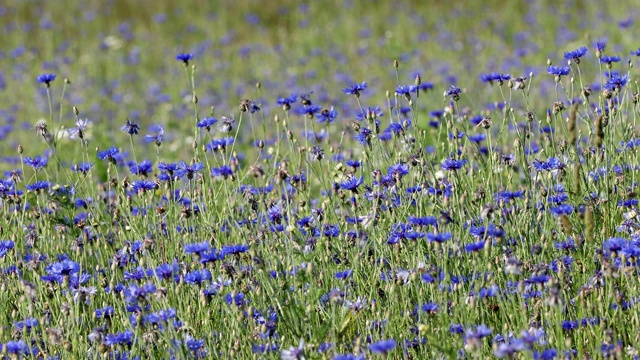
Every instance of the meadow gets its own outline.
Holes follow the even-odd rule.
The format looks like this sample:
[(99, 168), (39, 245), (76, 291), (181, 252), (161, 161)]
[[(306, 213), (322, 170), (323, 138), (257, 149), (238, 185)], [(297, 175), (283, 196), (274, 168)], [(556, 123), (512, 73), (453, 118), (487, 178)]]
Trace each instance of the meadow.
[(236, 359), (484, 359), (626, 359), (640, 356), (639, 284), (640, 228), (638, 200), (639, 92), (636, 66), (640, 61), (636, 6), (625, 0), (608, 7), (597, 1), (375, 2), (336, 0), (309, 2), (160, 2), (71, 0), (67, 2), (25, 1), (0, 6), (3, 42), (0, 59), (0, 358), (5, 359)]

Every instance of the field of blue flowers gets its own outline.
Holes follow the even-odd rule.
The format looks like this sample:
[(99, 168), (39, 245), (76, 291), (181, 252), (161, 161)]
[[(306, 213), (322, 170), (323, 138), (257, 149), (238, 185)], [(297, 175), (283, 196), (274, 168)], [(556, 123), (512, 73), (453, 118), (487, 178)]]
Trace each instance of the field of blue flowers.
[(351, 0), (213, 3), (70, 0), (66, 3), (21, 1), (0, 6), (0, 172), (0, 359), (236, 359), (486, 359), (638, 359), (640, 352), (640, 218), (638, 200), (640, 113), (637, 65), (640, 61), (638, 9), (624, 0), (609, 8), (597, 1), (364, 2)]

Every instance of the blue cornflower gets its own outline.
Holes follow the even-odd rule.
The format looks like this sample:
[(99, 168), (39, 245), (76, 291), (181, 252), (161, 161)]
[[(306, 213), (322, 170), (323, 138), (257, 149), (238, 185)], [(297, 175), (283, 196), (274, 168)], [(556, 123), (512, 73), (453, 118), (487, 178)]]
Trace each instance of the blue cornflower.
[(348, 166), (353, 167), (351, 168), (356, 169), (360, 167), (361, 166), (361, 162), (356, 160), (348, 160), (344, 163)]
[(115, 313), (115, 311), (114, 307), (110, 306), (104, 306), (106, 307), (96, 309), (94, 312), (95, 317), (99, 319), (112, 317)]
[(175, 56), (175, 58), (176, 60), (181, 61), (183, 62), (185, 66), (187, 66), (190, 60), (194, 59), (194, 55), (190, 53), (180, 53)]
[(461, 91), (461, 89), (453, 85), (451, 85), (451, 87), (447, 90), (445, 91), (444, 96), (451, 96), (454, 101), (455, 101), (459, 100)]
[(175, 173), (178, 178), (181, 178), (185, 176), (190, 180), (193, 179), (194, 175), (204, 169), (204, 165), (201, 163), (197, 163), (189, 165), (188, 165), (184, 162), (180, 162), (177, 167), (177, 169)]
[(475, 143), (479, 143), (478, 144), (485, 140), (486, 140), (487, 136), (485, 133), (480, 133), (482, 134), (473, 134), (468, 136), (469, 140)]
[(93, 165), (93, 163), (91, 162), (82, 162), (84, 163), (80, 163), (72, 165), (71, 168), (72, 171), (84, 174), (88, 173), (88, 172), (91, 168)]
[(150, 129), (150, 134), (145, 135), (143, 140), (147, 143), (155, 143), (159, 147), (164, 140), (164, 128), (159, 124), (155, 124), (150, 126), (149, 131)]
[(116, 157), (119, 152), (118, 148), (112, 146), (112, 147), (106, 150), (100, 151), (97, 152), (97, 155), (98, 159), (103, 160), (107, 160), (112, 163), (116, 164)]
[(130, 330), (125, 330), (124, 332), (113, 334), (106, 334), (103, 341), (104, 345), (109, 346), (113, 346), (121, 344), (131, 345), (133, 343), (134, 333)]
[(600, 62), (607, 65), (609, 67), (610, 67), (612, 63), (616, 63), (621, 61), (621, 57), (619, 56), (603, 56), (600, 58)]
[(628, 79), (628, 75), (624, 74), (626, 75), (620, 76), (615, 75), (610, 77), (609, 77), (603, 87), (608, 90), (613, 91), (618, 90), (618, 91), (623, 87), (627, 85)]
[(611, 252), (618, 252), (624, 249), (628, 244), (628, 240), (621, 238), (617, 237), (613, 237), (606, 240), (603, 244), (603, 248), (608, 251)]
[(375, 119), (383, 116), (384, 114), (379, 106), (377, 106), (373, 108), (369, 107), (366, 109), (358, 110), (356, 114), (356, 120), (360, 121), (369, 120), (375, 120)]
[(233, 245), (227, 245), (223, 246), (220, 252), (221, 256), (233, 255), (237, 254), (244, 253), (249, 250), (249, 249), (248, 245), (242, 244), (237, 244)]
[(324, 109), (321, 111), (316, 113), (316, 121), (319, 123), (333, 123), (338, 114), (338, 113), (334, 108), (332, 105), (331, 109)]
[(291, 107), (291, 105), (297, 101), (297, 97), (294, 93), (288, 97), (279, 97), (277, 100), (277, 104), (281, 106), (282, 107), (284, 111), (288, 111)]
[(34, 191), (37, 192), (49, 189), (50, 185), (51, 184), (47, 181), (37, 181), (33, 183), (26, 185), (26, 189), (30, 191)]
[(631, 55), (639, 56), (640, 58), (640, 48), (636, 50), (630, 52), (630, 56)]
[(583, 46), (573, 51), (568, 51), (564, 53), (564, 59), (573, 61), (574, 63), (579, 64), (580, 62), (580, 58), (587, 54), (587, 48)]
[(196, 352), (202, 348), (204, 344), (204, 339), (196, 339), (190, 338), (186, 340), (185, 344), (187, 348), (188, 349), (193, 352)]
[(337, 354), (331, 359), (334, 360), (365, 360), (365, 358), (364, 354), (357, 355), (349, 354)]
[(401, 123), (394, 122), (392, 123), (391, 123), (385, 131), (387, 131), (396, 134), (402, 134), (404, 131), (404, 129)]
[(423, 303), (420, 308), (422, 311), (430, 314), (434, 314), (437, 313), (439, 306), (438, 304), (434, 302), (429, 302), (431, 303)]
[(352, 274), (352, 270), (350, 269), (346, 269), (348, 270), (336, 272), (335, 274), (335, 278), (339, 280), (344, 280), (350, 278)]
[(475, 252), (484, 249), (485, 244), (484, 240), (479, 240), (481, 241), (473, 242), (475, 243), (466, 244), (465, 247), (466, 252)]
[(360, 144), (365, 145), (371, 145), (371, 138), (373, 133), (372, 133), (371, 129), (370, 129), (366, 127), (361, 127), (359, 132), (355, 136), (355, 140), (359, 142)]
[(441, 169), (449, 171), (453, 171), (461, 169), (467, 162), (467, 160), (463, 160), (445, 159), (441, 164)]
[(493, 354), (498, 358), (514, 358), (515, 354), (525, 349), (525, 343), (520, 339), (516, 338), (507, 343), (507, 342), (501, 344), (494, 350)]
[(321, 107), (317, 105), (310, 104), (308, 105), (302, 105), (304, 106), (298, 109), (298, 114), (301, 115), (306, 115), (310, 117), (311, 119), (317, 113), (321, 110)]
[(23, 161), (25, 165), (27, 165), (31, 167), (36, 171), (41, 169), (47, 166), (48, 162), (47, 158), (43, 156), (38, 155), (32, 158), (30, 157), (25, 157)]
[(428, 241), (433, 242), (442, 243), (451, 239), (452, 237), (452, 233), (448, 232), (444, 233), (428, 233), (427, 232), (426, 237)]
[(28, 345), (23, 341), (25, 340), (21, 340), (17, 341), (9, 341), (5, 343), (6, 352), (9, 354), (15, 354), (19, 356), (18, 354), (22, 354), (27, 353), (28, 355)]
[(387, 340), (382, 340), (372, 344), (368, 346), (369, 350), (373, 353), (377, 353), (386, 354), (390, 351), (394, 349), (396, 345), (396, 341), (393, 339), (389, 339)]
[(396, 164), (389, 166), (387, 173), (388, 176), (391, 176), (397, 179), (401, 178), (409, 173), (409, 168), (407, 164), (406, 164), (398, 163), (400, 164)]
[(606, 46), (606, 41), (598, 41), (600, 42), (596, 42), (594, 46), (596, 49), (596, 56), (599, 57), (600, 57), (601, 53), (605, 50)]
[(415, 93), (417, 90), (417, 86), (415, 85), (401, 85), (396, 87), (395, 92), (398, 96), (399, 95), (403, 96), (408, 100), (412, 99), (410, 93), (413, 92)]
[(47, 73), (37, 76), (36, 80), (40, 83), (44, 83), (47, 88), (49, 87), (51, 82), (55, 80), (56, 76), (55, 74), (50, 73)]
[(556, 81), (559, 81), (562, 75), (563, 76), (568, 75), (572, 69), (568, 66), (564, 67), (560, 67), (551, 65), (547, 68), (547, 72), (552, 75), (556, 76)]
[(219, 139), (215, 139), (211, 140), (211, 142), (207, 144), (206, 145), (207, 150), (211, 152), (216, 152), (220, 150), (226, 149), (226, 147), (233, 144), (234, 142), (234, 138), (232, 137), (226, 137), (228, 138)]
[(340, 188), (344, 190), (352, 191), (357, 193), (358, 189), (357, 189), (363, 182), (364, 178), (362, 176), (358, 177), (354, 176), (341, 183), (340, 184)]
[(409, 224), (421, 226), (432, 226), (436, 228), (438, 227), (437, 224), (437, 218), (433, 216), (418, 217), (412, 216), (407, 217), (407, 221)]
[(566, 204), (561, 204), (555, 207), (550, 207), (549, 210), (552, 214), (556, 217), (563, 215), (570, 215), (573, 211), (574, 209), (572, 205)]
[(212, 168), (211, 171), (211, 176), (214, 177), (222, 177), (226, 179), (234, 176), (233, 171), (231, 167), (227, 165), (224, 165), (218, 168)]
[(81, 138), (79, 139), (84, 139), (84, 133), (88, 125), (89, 121), (88, 119), (78, 119), (75, 123), (76, 127), (67, 130), (70, 139)]
[(509, 191), (503, 191), (495, 194), (495, 199), (498, 201), (502, 200), (507, 202), (513, 200), (517, 198), (521, 198), (523, 195), (523, 191), (517, 191), (513, 192)]
[(194, 285), (198, 285), (206, 281), (212, 280), (212, 276), (210, 271), (206, 269), (202, 269), (204, 270), (195, 270), (187, 273), (184, 277), (184, 282), (188, 284)]
[(128, 120), (127, 120), (126, 124), (121, 127), (121, 129), (122, 131), (127, 133), (130, 135), (138, 134), (140, 129), (138, 125)]
[(578, 329), (579, 326), (577, 321), (564, 320), (563, 322), (562, 320), (562, 329), (565, 331), (572, 331)]
[(511, 75), (509, 74), (492, 73), (490, 74), (484, 74), (480, 75), (480, 80), (483, 82), (489, 82), (487, 83), (491, 84), (494, 82), (498, 82), (499, 85), (503, 85), (504, 81), (507, 81), (511, 79)]
[(343, 89), (344, 94), (353, 95), (359, 97), (362, 91), (368, 87), (368, 85), (365, 81), (360, 84), (356, 83), (350, 86)]
[(152, 191), (156, 189), (156, 185), (155, 182), (147, 180), (143, 180), (137, 179), (139, 180), (135, 180), (132, 184), (132, 189), (134, 193), (140, 193), (140, 192), (144, 193), (148, 191)]
[(135, 175), (138, 175), (146, 177), (153, 171), (153, 165), (151, 161), (149, 160), (143, 160), (143, 161), (137, 164), (133, 163), (129, 166), (131, 173)]

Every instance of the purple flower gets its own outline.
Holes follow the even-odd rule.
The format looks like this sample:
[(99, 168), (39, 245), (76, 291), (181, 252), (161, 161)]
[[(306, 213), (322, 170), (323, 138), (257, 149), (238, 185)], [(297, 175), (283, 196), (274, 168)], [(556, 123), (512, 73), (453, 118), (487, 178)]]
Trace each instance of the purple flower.
[(155, 143), (159, 147), (164, 140), (164, 129), (162, 125), (156, 124), (150, 126), (149, 131), (150, 129), (150, 134), (148, 134), (144, 136), (144, 141), (147, 143)]
[(128, 120), (127, 120), (126, 124), (121, 127), (121, 129), (122, 131), (127, 133), (130, 135), (138, 134), (140, 129), (138, 125)]
[(389, 339), (387, 340), (382, 340), (372, 344), (368, 346), (369, 350), (373, 353), (377, 353), (386, 354), (390, 351), (394, 349), (396, 345), (396, 341), (393, 339)]
[(368, 85), (365, 81), (360, 84), (356, 83), (350, 86), (343, 89), (344, 94), (353, 95), (359, 97), (362, 91), (368, 87)]
[(227, 165), (224, 165), (218, 168), (212, 168), (211, 171), (211, 176), (214, 177), (222, 177), (226, 179), (234, 176), (233, 171), (231, 167)]
[(463, 160), (445, 159), (441, 164), (441, 168), (444, 170), (453, 171), (461, 169), (467, 162), (467, 160)]
[(344, 190), (352, 191), (353, 192), (357, 192), (357, 188), (363, 183), (363, 178), (361, 175), (359, 178), (355, 176), (352, 176), (352, 177), (345, 181), (341, 183), (340, 184), (340, 188)]
[(557, 81), (558, 80), (563, 76), (568, 75), (572, 69), (568, 66), (564, 67), (559, 67), (551, 65), (547, 68), (547, 72), (552, 75), (556, 76)]
[(573, 51), (568, 51), (564, 53), (564, 59), (569, 60), (571, 60), (577, 64), (579, 64), (580, 60), (580, 58), (584, 56), (587, 52), (587, 48), (583, 46)]
[(29, 157), (25, 157), (23, 161), (25, 165), (27, 165), (31, 167), (36, 171), (41, 169), (47, 166), (48, 162), (47, 158), (43, 156), (38, 155), (33, 158)]
[(324, 109), (321, 111), (316, 113), (316, 121), (319, 123), (333, 123), (338, 114), (338, 113), (334, 108), (332, 105), (331, 109)]
[(336, 279), (340, 280), (344, 280), (350, 278), (352, 274), (352, 270), (351, 269), (347, 269), (347, 270), (339, 272), (336, 272), (335, 277)]
[(135, 180), (132, 184), (132, 189), (134, 193), (144, 193), (148, 191), (152, 191), (156, 189), (156, 185), (155, 182), (147, 180)]
[(297, 101), (297, 97), (294, 93), (288, 97), (284, 97), (284, 98), (281, 97), (277, 99), (277, 104), (281, 106), (282, 106), (283, 110), (288, 111), (291, 107), (291, 105)]
[(175, 58), (176, 60), (181, 61), (183, 62), (185, 66), (187, 66), (190, 60), (194, 59), (194, 55), (190, 53), (180, 53), (175, 56)]
[(30, 191), (34, 191), (37, 192), (49, 189), (50, 185), (51, 184), (47, 181), (37, 181), (33, 183), (26, 185), (26, 189)]
[(603, 56), (600, 58), (600, 62), (609, 66), (613, 63), (616, 63), (621, 61), (621, 57), (619, 56)]
[(447, 90), (445, 91), (444, 96), (451, 96), (455, 102), (456, 101), (459, 100), (459, 96), (461, 92), (461, 89), (453, 85), (451, 85), (451, 87)]
[(55, 80), (56, 76), (55, 74), (50, 73), (46, 73), (38, 76), (37, 76), (36, 80), (40, 83), (46, 84), (44, 85), (47, 87), (49, 87), (51, 82)]
[(621, 238), (617, 237), (613, 237), (608, 239), (604, 241), (603, 246), (604, 249), (610, 252), (618, 252), (625, 248), (628, 244), (628, 240)]

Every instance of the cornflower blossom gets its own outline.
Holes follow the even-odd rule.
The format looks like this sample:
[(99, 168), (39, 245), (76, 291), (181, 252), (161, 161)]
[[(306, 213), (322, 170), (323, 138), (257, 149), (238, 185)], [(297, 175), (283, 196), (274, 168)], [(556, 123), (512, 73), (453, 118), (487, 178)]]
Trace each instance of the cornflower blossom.
[(48, 88), (50, 87), (50, 83), (56, 79), (56, 75), (51, 73), (45, 73), (45, 74), (38, 75), (36, 79), (38, 82), (43, 84)]
[(287, 111), (291, 109), (291, 105), (295, 103), (297, 100), (297, 95), (293, 94), (288, 97), (281, 97), (277, 99), (277, 104), (281, 106), (284, 111)]
[(175, 56), (176, 61), (177, 60), (183, 62), (184, 66), (188, 66), (190, 60), (191, 61), (194, 57), (194, 55), (190, 53), (180, 53)]
[(140, 129), (138, 125), (128, 120), (127, 120), (126, 124), (121, 127), (121, 129), (122, 131), (127, 133), (130, 135), (136, 135), (138, 134)]
[(78, 119), (75, 123), (76, 127), (67, 130), (68, 135), (70, 139), (76, 139), (74, 138), (84, 139), (85, 133), (85, 131), (89, 123), (89, 119)]
[(344, 94), (353, 95), (358, 98), (362, 92), (369, 86), (366, 82), (359, 83), (361, 84), (356, 83), (350, 86), (343, 89)]
[(442, 161), (441, 166), (442, 170), (451, 171), (455, 171), (461, 169), (467, 162), (467, 160), (466, 160), (444, 159), (446, 160)]
[(147, 143), (154, 143), (157, 145), (155, 146), (160, 146), (164, 140), (164, 128), (159, 124), (153, 124), (155, 125), (151, 125), (149, 129), (150, 133), (144, 136), (144, 141)]
[(560, 81), (561, 77), (564, 76), (568, 75), (572, 69), (568, 66), (564, 67), (560, 67), (551, 65), (547, 68), (547, 72), (550, 74), (555, 76), (555, 78), (556, 82)]
[(564, 53), (564, 59), (573, 61), (576, 65), (580, 63), (580, 58), (587, 54), (587, 48), (583, 46), (573, 51), (568, 51)]

